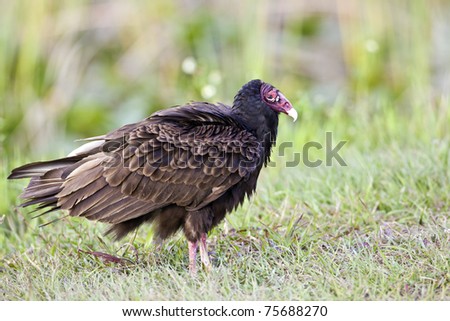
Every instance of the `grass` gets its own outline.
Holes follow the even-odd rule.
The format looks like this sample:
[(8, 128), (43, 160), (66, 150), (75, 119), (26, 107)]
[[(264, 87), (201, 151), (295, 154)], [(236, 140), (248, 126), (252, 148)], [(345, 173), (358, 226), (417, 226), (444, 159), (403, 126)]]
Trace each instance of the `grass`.
[[(0, 12), (0, 148), (0, 300), (450, 300), (450, 102), (445, 77), (448, 53), (445, 36), (449, 10), (447, 1), (382, 1), (349, 5), (341, 1), (326, 9), (305, 4), (274, 7), (271, 1), (247, 1), (235, 11), (240, 2), (216, 2), (200, 8), (185, 0), (180, 6), (164, 1), (95, 2), (74, 0), (25, 2), (19, 0)], [(145, 226), (119, 243), (104, 237), (105, 225), (70, 217), (40, 229), (39, 225), (62, 216), (60, 212), (32, 220), (30, 210), (16, 207), (24, 181), (6, 181), (9, 170), (24, 163), (64, 155), (76, 146), (71, 140), (101, 134), (127, 122), (137, 121), (156, 109), (194, 99), (229, 102), (240, 85), (254, 76), (274, 82), (302, 113), (295, 126), (282, 116), (272, 165), (262, 171), (256, 194), (211, 233), (208, 243), (214, 267), (211, 272), (201, 271), (192, 279), (187, 272), (187, 243), (180, 234), (160, 245), (152, 243), (152, 231)], [(302, 163), (288, 168), (286, 162), (303, 155), (308, 142), (319, 142), (325, 148), (309, 150), (309, 160), (325, 159), (326, 132), (333, 133), (333, 147), (340, 141), (347, 141), (340, 153), (347, 165), (308, 167)], [(182, 71), (182, 61), (191, 56), (198, 65), (193, 75)], [(105, 261), (91, 252), (106, 253), (122, 259), (120, 264)], [(279, 150), (282, 142), (293, 142), (281, 156)], [(205, 86), (217, 93), (205, 98)]]

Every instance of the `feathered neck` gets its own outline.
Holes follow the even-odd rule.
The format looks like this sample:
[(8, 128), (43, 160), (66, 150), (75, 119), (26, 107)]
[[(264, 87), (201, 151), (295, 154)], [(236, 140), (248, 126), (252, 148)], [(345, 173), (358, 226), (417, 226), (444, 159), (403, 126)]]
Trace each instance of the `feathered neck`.
[(278, 113), (274, 111), (261, 100), (260, 90), (263, 83), (261, 80), (252, 80), (241, 88), (235, 97), (232, 108), (233, 113), (243, 126), (245, 128), (257, 137), (260, 142), (264, 144), (265, 152), (265, 164), (269, 161), (272, 146), (275, 145), (277, 133), (278, 121)]

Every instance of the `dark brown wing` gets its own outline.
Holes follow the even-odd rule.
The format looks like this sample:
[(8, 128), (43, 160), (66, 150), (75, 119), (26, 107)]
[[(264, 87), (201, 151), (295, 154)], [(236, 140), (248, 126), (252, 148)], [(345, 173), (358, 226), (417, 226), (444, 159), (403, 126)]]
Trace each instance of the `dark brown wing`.
[(254, 136), (239, 125), (229, 114), (228, 107), (199, 103), (162, 111), (139, 123), (125, 126), (105, 136), (101, 151), (83, 159), (79, 166), (66, 177), (58, 194), (58, 207), (69, 210), (72, 216), (83, 216), (87, 218), (115, 224), (135, 218), (170, 204), (176, 204), (192, 211), (202, 208), (222, 195), (232, 186), (245, 179), (262, 164), (263, 148)]

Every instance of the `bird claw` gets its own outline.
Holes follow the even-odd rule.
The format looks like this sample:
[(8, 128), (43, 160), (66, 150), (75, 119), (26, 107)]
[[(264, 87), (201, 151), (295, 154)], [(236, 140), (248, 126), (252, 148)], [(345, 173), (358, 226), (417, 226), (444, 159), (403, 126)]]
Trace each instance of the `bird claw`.
[(207, 249), (206, 240), (207, 236), (206, 233), (203, 233), (201, 237), (200, 244), (200, 249), (201, 261), (203, 264), (204, 269), (209, 273), (211, 270), (211, 264), (208, 253)]
[(197, 270), (195, 264), (193, 265), (189, 264), (189, 273), (191, 276), (192, 277), (196, 277), (197, 275)]
[(203, 233), (200, 238), (200, 242), (196, 241), (194, 242), (188, 241), (189, 255), (189, 271), (191, 276), (195, 277), (197, 274), (196, 262), (197, 250), (198, 246), (200, 249), (200, 255), (202, 264), (205, 271), (209, 273), (211, 270), (211, 263), (208, 254), (206, 242), (207, 234)]
[[(204, 254), (203, 254), (201, 249), (201, 261), (204, 269), (209, 273), (211, 270), (211, 263), (209, 259), (208, 252), (207, 254), (206, 249)], [(202, 249), (202, 247), (199, 248)]]
[(196, 266), (196, 257), (198, 245), (198, 241), (194, 242), (188, 241), (189, 255), (189, 271), (191, 276), (195, 277), (197, 273)]

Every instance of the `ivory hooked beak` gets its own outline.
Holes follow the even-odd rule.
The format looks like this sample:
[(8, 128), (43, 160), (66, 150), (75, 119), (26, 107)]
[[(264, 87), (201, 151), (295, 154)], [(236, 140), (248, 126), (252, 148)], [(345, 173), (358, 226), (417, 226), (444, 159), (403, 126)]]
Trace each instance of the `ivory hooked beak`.
[(298, 115), (297, 111), (293, 108), (292, 108), (288, 110), (287, 113), (288, 116), (292, 117), (294, 122), (297, 120), (298, 116)]

